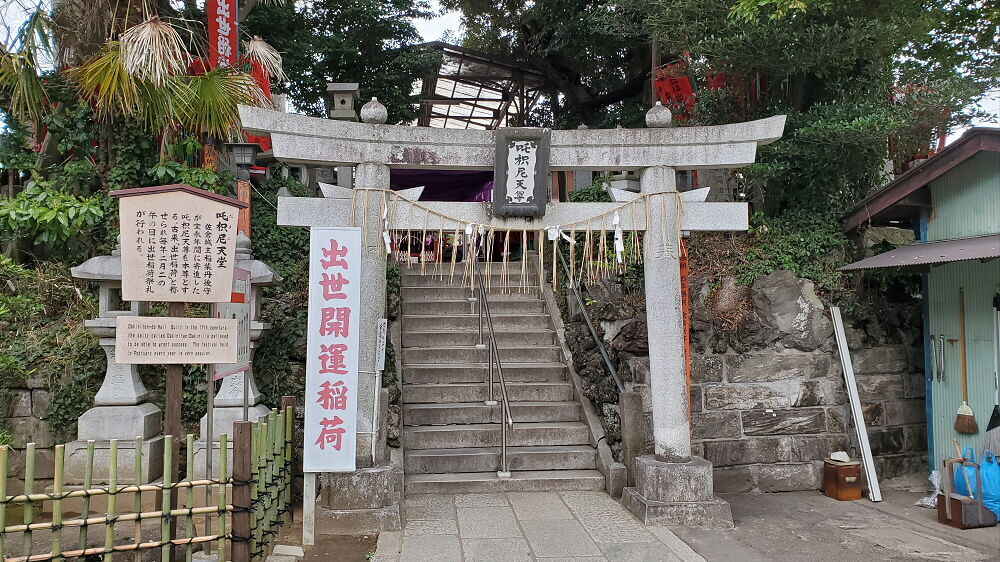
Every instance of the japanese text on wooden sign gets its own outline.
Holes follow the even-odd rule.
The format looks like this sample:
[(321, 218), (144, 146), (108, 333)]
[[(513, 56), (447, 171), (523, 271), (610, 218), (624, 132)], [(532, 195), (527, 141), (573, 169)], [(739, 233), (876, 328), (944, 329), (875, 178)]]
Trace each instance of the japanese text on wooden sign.
[(508, 142), (507, 161), (506, 196), (509, 203), (521, 204), (530, 203), (534, 200), (535, 174), (537, 151), (537, 141), (531, 140), (512, 140)]
[(493, 215), (499, 217), (539, 217), (545, 215), (545, 207), (551, 196), (550, 185), (549, 162), (551, 130), (537, 128), (502, 128), (496, 131), (493, 200)]
[(360, 324), (360, 307), (361, 233), (359, 228), (312, 228), (310, 245), (308, 329), (304, 432), (304, 472), (355, 471), (356, 429)]
[(122, 299), (129, 301), (205, 302), (228, 302), (231, 295), (235, 249), (237, 208), (185, 192), (168, 192), (121, 198), (119, 210), (120, 214), (122, 265)]
[(238, 9), (236, 0), (207, 0), (206, 9), (208, 18), (209, 44), (209, 61), (212, 67), (223, 66), (231, 66), (235, 65), (238, 53), (238, 39), (236, 18)]
[(250, 367), (250, 326), (253, 303), (250, 282), (251, 272), (241, 268), (235, 268), (231, 302), (212, 304), (212, 317), (217, 318), (233, 319), (237, 321), (237, 359), (235, 363), (222, 364), (214, 365), (213, 380), (218, 380), (227, 376), (247, 371)]

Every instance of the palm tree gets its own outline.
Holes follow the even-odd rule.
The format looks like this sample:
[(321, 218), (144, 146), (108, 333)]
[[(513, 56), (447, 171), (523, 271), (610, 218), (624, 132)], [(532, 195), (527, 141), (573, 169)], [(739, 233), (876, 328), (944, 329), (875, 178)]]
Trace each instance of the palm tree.
[[(197, 44), (200, 38), (192, 31), (150, 14), (144, 21), (117, 31), (111, 26), (109, 35), (96, 52), (80, 64), (65, 71), (81, 97), (92, 104), (98, 119), (110, 123), (122, 118), (138, 120), (152, 131), (165, 132), (166, 139), (179, 130), (226, 140), (239, 137), (241, 133), (238, 112), (238, 105), (266, 106), (270, 103), (252, 76), (241, 68), (220, 67), (206, 71), (194, 71), (196, 57), (189, 51), (188, 44)], [(39, 7), (18, 32), (11, 46), (0, 51), (0, 91), (11, 114), (21, 120), (36, 121), (51, 110), (40, 70), (40, 61), (53, 55), (52, 38), (55, 27), (50, 17)], [(258, 37), (245, 43), (246, 61), (259, 63), (274, 78), (282, 78), (279, 54)], [(57, 35), (71, 36), (63, 31)]]

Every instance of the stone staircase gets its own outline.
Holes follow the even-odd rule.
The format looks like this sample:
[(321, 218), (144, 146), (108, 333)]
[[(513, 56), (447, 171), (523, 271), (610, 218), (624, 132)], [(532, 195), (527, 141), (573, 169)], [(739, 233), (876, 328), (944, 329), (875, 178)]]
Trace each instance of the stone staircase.
[[(459, 271), (453, 284), (439, 278), (435, 267), (428, 265), (423, 276), (418, 266), (402, 267), (402, 352), (403, 374), (402, 400), (404, 464), (407, 494), (551, 490), (604, 490), (606, 478), (596, 470), (597, 452), (590, 444), (589, 428), (582, 420), (582, 407), (576, 400), (545, 304), (539, 293), (536, 274), (531, 276), (528, 291), (520, 287), (520, 263), (508, 264), (510, 292), (505, 294), (501, 288), (500, 264), (492, 264), (490, 275), (492, 288), (489, 299), (515, 427), (508, 435), (508, 463), (512, 478), (497, 479), (500, 453), (500, 406), (485, 406), (488, 395), (486, 349), (478, 349), (478, 316), (469, 300), (471, 289), (462, 286)], [(499, 401), (499, 384), (494, 387)]]

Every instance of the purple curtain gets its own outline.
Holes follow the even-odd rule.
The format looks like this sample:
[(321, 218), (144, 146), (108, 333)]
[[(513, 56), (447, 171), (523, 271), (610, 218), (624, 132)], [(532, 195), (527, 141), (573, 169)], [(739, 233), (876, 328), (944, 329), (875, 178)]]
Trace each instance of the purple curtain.
[(398, 190), (425, 186), (419, 201), (447, 201), (470, 202), (488, 201), (492, 199), (493, 171), (401, 169), (392, 169), (390, 177), (391, 189)]

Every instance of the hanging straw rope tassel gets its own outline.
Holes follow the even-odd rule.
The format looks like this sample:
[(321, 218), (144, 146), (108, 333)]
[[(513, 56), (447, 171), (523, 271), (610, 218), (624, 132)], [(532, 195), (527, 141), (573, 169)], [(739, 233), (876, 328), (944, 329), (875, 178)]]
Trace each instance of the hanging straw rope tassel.
[(545, 258), (545, 244), (544, 240), (545, 234), (545, 229), (536, 232), (539, 255), (538, 264), (538, 286), (540, 291), (544, 284)]
[(519, 282), (519, 292), (524, 293), (526, 292), (526, 281), (528, 257), (527, 232), (526, 228), (521, 230), (521, 243), (522, 247), (521, 252), (521, 270)]
[(460, 229), (456, 227), (453, 238), (452, 245), (452, 253), (450, 270), (449, 277), (449, 284), (453, 285), (456, 266), (458, 249), (458, 245)]
[(439, 223), (436, 258), (435, 262), (439, 273), (439, 281), (444, 281), (443, 253), (445, 245), (445, 242), (443, 230), (443, 217), (439, 217)]
[[(389, 214), (389, 219), (388, 219), (390, 230), (397, 220), (397, 215), (399, 208), (399, 197), (393, 193), (391, 194), (392, 202)], [(394, 247), (395, 248), (396, 260), (398, 263), (399, 248), (400, 250), (399, 239), (399, 231), (390, 231), (395, 233), (395, 240), (397, 241)]]
[(362, 254), (369, 254), (368, 226), (369, 220), (369, 190), (364, 190), (363, 213), (362, 238)]
[(553, 240), (552, 255), (552, 286), (553, 292), (557, 292), (558, 280), (558, 273), (557, 269), (558, 263), (558, 252), (559, 235), (558, 230)]
[(606, 228), (605, 217), (602, 215), (600, 225), (600, 239), (598, 253), (599, 257), (598, 270), (599, 279), (604, 280), (608, 278), (609, 270), (606, 260), (607, 256), (606, 233)]
[(508, 229), (505, 234), (504, 245), (503, 268), (503, 289), (505, 293), (510, 293), (510, 276), (509, 269), (511, 253), (510, 252), (510, 245), (511, 231)]
[(637, 222), (636, 207), (641, 198), (633, 201), (630, 207), (630, 211), (632, 222), (632, 241), (634, 256), (633, 254), (634, 263), (639, 264), (643, 263), (643, 259), (641, 247), (639, 240), (639, 230)]
[(576, 230), (575, 225), (571, 231), (571, 238), (573, 241), (570, 245), (570, 281), (576, 284)]
[(491, 291), (493, 287), (492, 282), (492, 266), (493, 262), (492, 257), (492, 252), (495, 243), (496, 227), (491, 227), (488, 232), (487, 237), (486, 253), (485, 257), (486, 261), (486, 274), (487, 292)]
[(424, 258), (426, 241), (427, 239), (427, 228), (430, 211), (425, 208), (425, 213), (424, 218), (421, 238), (419, 242), (419, 246), (420, 274), (425, 276), (425, 269), (426, 261)]

